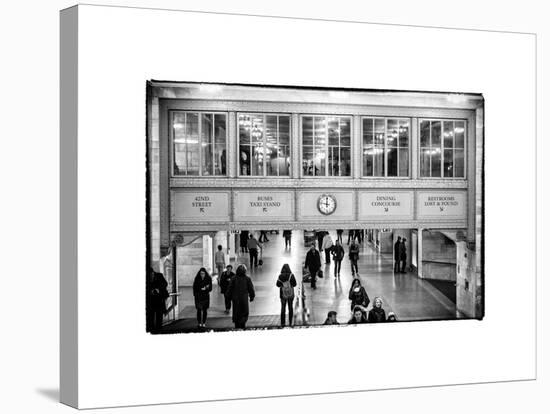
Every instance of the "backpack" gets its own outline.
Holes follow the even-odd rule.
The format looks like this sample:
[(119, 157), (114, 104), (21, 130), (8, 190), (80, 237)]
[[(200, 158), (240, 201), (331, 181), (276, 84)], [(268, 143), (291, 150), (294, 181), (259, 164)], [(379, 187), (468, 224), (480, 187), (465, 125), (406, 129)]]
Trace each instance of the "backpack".
[(279, 281), (281, 281), (282, 285), (281, 290), (282, 298), (285, 299), (289, 299), (293, 297), (294, 297), (294, 290), (291, 284), (291, 280), (292, 274), (290, 274), (287, 281), (283, 282), (282, 282), (279, 277)]

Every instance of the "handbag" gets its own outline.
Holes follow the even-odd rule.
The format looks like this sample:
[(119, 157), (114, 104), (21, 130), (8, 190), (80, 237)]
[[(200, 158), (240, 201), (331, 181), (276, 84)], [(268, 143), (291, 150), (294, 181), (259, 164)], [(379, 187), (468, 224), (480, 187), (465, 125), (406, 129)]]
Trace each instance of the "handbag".
[(318, 271), (318, 276), (319, 278), (323, 278), (323, 271), (321, 270)]

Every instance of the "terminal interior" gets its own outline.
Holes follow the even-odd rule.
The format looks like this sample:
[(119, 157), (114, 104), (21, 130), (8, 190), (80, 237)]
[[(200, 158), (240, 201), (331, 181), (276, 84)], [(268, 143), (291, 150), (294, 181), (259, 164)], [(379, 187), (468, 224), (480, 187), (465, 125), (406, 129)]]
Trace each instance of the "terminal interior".
[[(348, 253), (349, 230), (343, 230), (342, 241), (346, 255), (342, 261), (341, 276), (336, 278), (333, 271), (334, 263), (325, 263), (325, 255), (321, 254), (324, 277), (317, 280), (317, 289), (312, 290), (309, 283), (302, 283), (303, 265), (307, 251), (312, 242), (317, 243), (314, 231), (292, 230), (291, 248), (286, 248), (282, 229), (265, 231), (268, 240), (262, 243), (262, 266), (254, 267), (249, 264), (249, 254), (239, 247), (240, 231), (185, 234), (177, 248), (177, 270), (166, 269), (168, 274), (174, 274), (176, 278), (168, 283), (177, 283), (177, 298), (173, 298), (173, 305), (163, 329), (168, 332), (193, 329), (196, 325), (195, 310), (192, 288), (193, 279), (200, 268), (204, 266), (213, 277), (214, 285), (210, 300), (208, 327), (214, 329), (232, 328), (231, 315), (225, 314), (224, 298), (219, 289), (213, 256), (215, 250), (220, 244), (226, 254), (226, 264), (232, 263), (234, 270), (240, 262), (246, 265), (256, 291), (256, 298), (250, 305), (249, 327), (274, 327), (280, 325), (280, 310), (279, 289), (275, 284), (283, 264), (288, 263), (298, 282), (297, 294), (303, 301), (295, 300), (294, 325), (322, 325), (329, 311), (336, 311), (339, 323), (345, 323), (352, 317), (348, 294), (353, 278)], [(381, 297), (386, 314), (394, 311), (399, 321), (454, 319), (464, 317), (456, 307), (457, 243), (451, 239), (452, 235), (440, 231), (422, 230), (423, 255), (418, 254), (418, 230), (400, 229), (365, 229), (360, 240), (360, 252), (358, 264), (359, 277), (371, 300), (370, 309), (376, 296)], [(407, 237), (407, 273), (394, 273), (393, 245), (398, 236)], [(422, 261), (423, 278), (418, 275), (418, 260)], [(337, 230), (329, 230), (330, 237), (336, 242)], [(259, 240), (261, 231), (251, 231)]]

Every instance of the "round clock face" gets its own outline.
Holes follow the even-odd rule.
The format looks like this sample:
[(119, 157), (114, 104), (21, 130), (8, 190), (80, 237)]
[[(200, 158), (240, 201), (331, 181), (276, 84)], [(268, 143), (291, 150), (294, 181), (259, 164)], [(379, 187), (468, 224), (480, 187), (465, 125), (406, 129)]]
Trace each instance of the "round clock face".
[(336, 207), (336, 199), (333, 195), (324, 194), (319, 197), (317, 205), (320, 212), (325, 215), (329, 215), (333, 213), (335, 211)]

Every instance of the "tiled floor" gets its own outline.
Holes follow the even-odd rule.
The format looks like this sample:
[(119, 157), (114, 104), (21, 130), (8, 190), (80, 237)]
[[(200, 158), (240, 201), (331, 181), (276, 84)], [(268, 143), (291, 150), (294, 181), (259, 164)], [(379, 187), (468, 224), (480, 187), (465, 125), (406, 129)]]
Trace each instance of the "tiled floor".
[[(364, 243), (361, 249), (359, 264), (360, 279), (365, 287), (372, 303), (375, 295), (382, 298), (386, 312), (392, 311), (396, 313), (399, 321), (437, 319), (453, 319), (457, 317), (455, 304), (429, 283), (420, 279), (414, 274), (394, 274), (391, 254), (379, 254), (368, 243)], [(285, 251), (283, 235), (269, 234), (269, 242), (264, 243), (263, 266), (256, 268), (250, 268), (247, 254), (243, 254), (235, 263), (246, 263), (256, 291), (256, 299), (250, 305), (250, 316), (267, 316), (280, 315), (279, 291), (275, 284), (283, 263), (288, 263), (300, 282), (302, 274), (302, 266), (307, 249), (304, 245), (301, 231), (293, 231), (292, 248)], [(344, 242), (346, 256), (342, 263), (341, 276), (338, 280), (332, 273), (332, 266), (322, 265), (326, 277), (317, 280), (317, 290), (312, 290), (307, 282), (304, 287), (306, 312), (303, 319), (301, 309), (296, 316), (296, 324), (322, 324), (329, 310), (337, 310), (339, 323), (346, 322), (351, 314), (348, 294), (352, 279), (350, 263), (347, 256), (348, 248)], [(196, 319), (191, 287), (180, 288), (180, 319), (189, 319), (189, 324)], [(215, 284), (208, 313), (212, 320), (222, 321), (225, 317), (230, 321), (230, 315), (225, 315), (223, 296)], [(331, 236), (335, 239), (336, 233), (331, 231)], [(343, 240), (347, 242), (347, 231)], [(219, 322), (221, 328), (227, 324)], [(276, 322), (277, 317), (268, 319)]]

